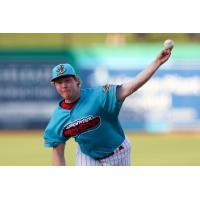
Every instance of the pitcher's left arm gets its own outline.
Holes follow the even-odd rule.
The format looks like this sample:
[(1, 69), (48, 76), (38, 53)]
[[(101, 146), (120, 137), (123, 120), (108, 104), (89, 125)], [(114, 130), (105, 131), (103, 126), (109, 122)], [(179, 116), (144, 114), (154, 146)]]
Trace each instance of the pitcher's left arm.
[(141, 72), (131, 81), (128, 82), (121, 85), (117, 90), (117, 99), (120, 101), (124, 100), (127, 97), (132, 94), (145, 84), (159, 68), (160, 66), (168, 60), (171, 54), (171, 49), (167, 48), (169, 49), (165, 49), (160, 52), (155, 60), (146, 68)]

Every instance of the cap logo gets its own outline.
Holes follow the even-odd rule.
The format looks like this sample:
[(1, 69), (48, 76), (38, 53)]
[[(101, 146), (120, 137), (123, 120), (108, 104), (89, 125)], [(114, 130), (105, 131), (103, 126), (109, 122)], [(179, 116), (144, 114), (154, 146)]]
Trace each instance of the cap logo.
[(65, 70), (64, 65), (59, 65), (56, 71), (58, 76), (64, 73)]

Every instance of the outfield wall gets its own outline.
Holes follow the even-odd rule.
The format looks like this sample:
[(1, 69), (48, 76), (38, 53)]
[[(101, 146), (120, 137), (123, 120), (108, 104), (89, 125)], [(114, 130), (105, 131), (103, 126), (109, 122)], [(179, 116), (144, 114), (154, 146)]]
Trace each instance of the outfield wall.
[[(4, 52), (0, 53), (0, 129), (24, 129), (43, 128), (45, 127), (56, 104), (60, 99), (53, 87), (49, 84), (51, 68), (58, 63), (69, 62), (76, 66), (77, 70), (81, 77), (83, 82), (83, 87), (88, 87), (106, 84), (107, 83), (116, 84), (120, 84), (129, 80), (135, 76), (153, 60), (162, 47), (162, 44), (134, 44), (136, 45), (116, 46), (95, 45), (84, 47), (78, 47), (62, 52), (31, 53), (20, 52), (14, 53)], [(174, 50), (172, 56), (168, 62), (162, 66), (149, 82), (141, 89), (126, 100), (120, 113), (120, 120), (125, 130), (137, 131), (164, 132), (180, 129), (189, 130), (198, 130), (200, 127), (200, 106), (198, 102), (200, 95), (200, 45), (178, 44)]]
[[(120, 120), (124, 129), (127, 130), (136, 130), (151, 132), (165, 132), (177, 130), (200, 130), (200, 104), (198, 103), (200, 98), (200, 45), (198, 44), (189, 45), (185, 44), (177, 44), (174, 49), (171, 57), (168, 62), (163, 65), (154, 75), (151, 80), (138, 91), (125, 100), (123, 107), (120, 113)], [(130, 80), (134, 77), (149, 64), (150, 64), (163, 46), (160, 44), (136, 44), (134, 45), (123, 46), (120, 48), (114, 47), (106, 48), (102, 46), (88, 48), (78, 49), (77, 53), (75, 57), (79, 58), (79, 62), (81, 66), (81, 72), (83, 79), (84, 86), (87, 87), (100, 85), (108, 83), (115, 84), (121, 84)]]

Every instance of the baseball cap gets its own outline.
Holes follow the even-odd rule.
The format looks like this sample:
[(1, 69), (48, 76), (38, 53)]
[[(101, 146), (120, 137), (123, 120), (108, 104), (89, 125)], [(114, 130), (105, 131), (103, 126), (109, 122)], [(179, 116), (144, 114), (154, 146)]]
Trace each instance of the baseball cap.
[(60, 64), (56, 66), (52, 69), (52, 76), (51, 81), (53, 81), (58, 78), (61, 77), (65, 76), (69, 76), (73, 75), (76, 76), (76, 73), (73, 67), (69, 64)]

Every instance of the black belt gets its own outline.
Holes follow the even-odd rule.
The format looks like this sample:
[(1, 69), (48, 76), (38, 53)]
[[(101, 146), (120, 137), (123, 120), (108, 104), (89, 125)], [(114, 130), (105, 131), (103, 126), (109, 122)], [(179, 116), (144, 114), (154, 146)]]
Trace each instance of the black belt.
[(95, 160), (100, 160), (110, 157), (114, 155), (116, 150), (122, 151), (120, 150), (124, 149), (124, 148), (121, 144), (118, 148), (117, 146), (117, 149), (109, 154), (103, 157), (99, 158), (95, 158)]

